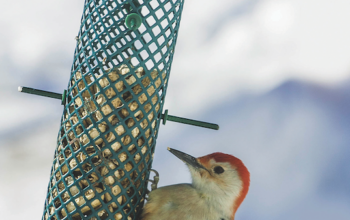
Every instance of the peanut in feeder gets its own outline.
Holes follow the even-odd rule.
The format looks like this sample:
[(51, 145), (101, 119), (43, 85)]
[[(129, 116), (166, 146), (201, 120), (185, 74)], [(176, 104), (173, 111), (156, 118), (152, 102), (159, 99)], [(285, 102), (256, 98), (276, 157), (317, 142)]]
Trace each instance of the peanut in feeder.
[[(64, 107), (51, 174), (44, 211), (43, 219), (136, 219), (143, 204), (147, 189), (147, 185), (160, 122), (175, 121), (218, 130), (218, 125), (168, 115), (168, 111), (162, 114), (165, 96), (184, 0), (86, 0), (76, 47), (68, 88), (61, 94), (23, 87), (18, 88), (23, 92), (60, 99)], [(157, 174), (152, 183), (152, 189), (156, 188), (159, 178)]]

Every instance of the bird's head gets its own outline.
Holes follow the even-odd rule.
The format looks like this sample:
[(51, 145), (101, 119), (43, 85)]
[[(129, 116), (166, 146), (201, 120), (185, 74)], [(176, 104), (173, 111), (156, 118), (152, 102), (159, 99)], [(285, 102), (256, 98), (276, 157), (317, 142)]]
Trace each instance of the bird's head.
[(192, 178), (192, 185), (205, 197), (207, 196), (209, 200), (213, 197), (219, 197), (223, 204), (229, 203), (233, 214), (233, 216), (244, 199), (248, 192), (250, 181), (250, 173), (241, 160), (231, 155), (222, 153), (214, 153), (204, 156), (196, 158), (180, 151), (174, 149), (168, 148), (169, 151), (186, 163), (190, 171)]

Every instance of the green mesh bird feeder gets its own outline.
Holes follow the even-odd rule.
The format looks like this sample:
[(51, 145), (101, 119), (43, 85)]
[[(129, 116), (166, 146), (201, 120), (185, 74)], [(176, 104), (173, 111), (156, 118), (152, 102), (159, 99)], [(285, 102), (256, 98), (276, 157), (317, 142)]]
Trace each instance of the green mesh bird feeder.
[(61, 94), (49, 92), (23, 87), (18, 88), (23, 92), (61, 99), (64, 107), (51, 174), (43, 215), (43, 220), (64, 219), (86, 219), (90, 220), (107, 219), (137, 219), (144, 202), (147, 191), (147, 185), (160, 122), (173, 121), (216, 129), (218, 125), (168, 115), (168, 111), (162, 114), (165, 95), (179, 27), (184, 0), (86, 0), (81, 21), (68, 88)]

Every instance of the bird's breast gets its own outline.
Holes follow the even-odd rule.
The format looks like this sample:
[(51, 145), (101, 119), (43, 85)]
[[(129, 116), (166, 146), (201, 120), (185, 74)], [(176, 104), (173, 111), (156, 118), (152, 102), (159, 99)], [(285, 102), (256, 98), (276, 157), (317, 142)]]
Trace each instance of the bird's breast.
[(149, 194), (149, 201), (145, 204), (141, 220), (180, 220), (178, 219), (185, 220), (229, 220), (228, 216), (224, 216), (221, 210), (216, 209), (216, 206), (211, 206), (212, 199), (207, 195), (202, 193), (198, 193), (190, 184), (180, 184), (178, 185), (168, 186), (159, 188)]

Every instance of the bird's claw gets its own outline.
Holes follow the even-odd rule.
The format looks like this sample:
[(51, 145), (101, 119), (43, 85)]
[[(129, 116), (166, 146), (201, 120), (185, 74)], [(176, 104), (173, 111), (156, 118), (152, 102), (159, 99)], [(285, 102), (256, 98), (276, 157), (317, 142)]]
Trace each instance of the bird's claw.
[[(147, 182), (151, 182), (152, 183), (151, 186), (151, 191), (155, 190), (156, 188), (157, 190), (157, 185), (159, 181), (159, 174), (156, 170), (152, 169), (149, 170), (152, 171), (155, 173), (155, 177), (154, 175), (153, 180), (149, 179), (151, 180), (147, 180)], [(147, 194), (150, 192), (149, 190)]]

